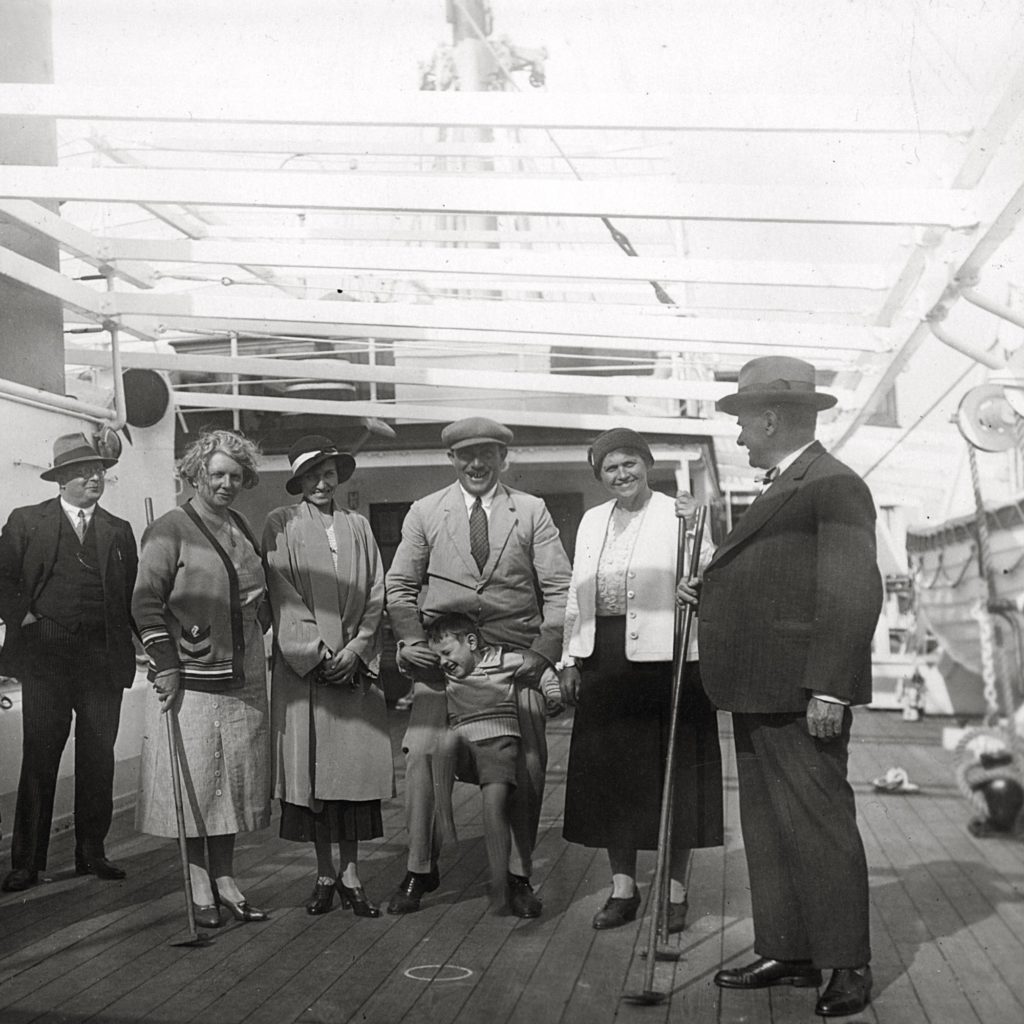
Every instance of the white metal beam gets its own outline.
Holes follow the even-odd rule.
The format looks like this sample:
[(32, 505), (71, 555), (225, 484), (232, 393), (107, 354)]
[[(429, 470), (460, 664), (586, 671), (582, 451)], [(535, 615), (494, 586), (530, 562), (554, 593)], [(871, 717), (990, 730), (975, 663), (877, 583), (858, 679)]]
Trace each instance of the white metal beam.
[(103, 295), (33, 260), (0, 246), (0, 274), (27, 287), (58, 299), (66, 308), (73, 310), (94, 322), (101, 322), (107, 318), (101, 307)]
[(528, 136), (526, 141), (515, 141), (511, 134), (498, 136), (491, 141), (449, 139), (440, 141), (425, 134), (420, 138), (411, 133), (405, 139), (388, 136), (369, 138), (366, 132), (354, 131), (332, 134), (321, 129), (313, 129), (301, 134), (227, 125), (209, 126), (197, 124), (195, 133), (188, 136), (168, 134), (180, 127), (137, 123), (126, 132), (109, 134), (108, 143), (115, 152), (122, 147), (133, 148), (141, 144), (153, 152), (274, 154), (282, 156), (388, 159), (407, 158), (427, 161), (466, 158), (503, 161), (556, 160), (564, 164), (564, 158), (604, 164), (668, 161), (674, 157), (669, 142), (639, 143), (623, 148), (620, 137), (606, 149), (592, 135), (580, 140), (570, 133), (560, 137), (558, 149), (542, 135)]
[[(445, 403), (437, 406), (366, 401), (336, 401), (275, 398), (226, 394), (206, 395), (175, 391), (175, 403), (179, 408), (238, 409), (352, 417), (372, 417), (390, 420), (407, 420), (443, 422), (482, 414), (480, 406)], [(622, 415), (582, 414), (569, 411), (560, 413), (524, 408), (489, 408), (486, 414), (510, 426), (518, 425), (573, 429), (597, 432), (623, 425), (627, 418)], [(736, 437), (736, 425), (732, 420), (637, 416), (628, 418), (629, 426), (640, 432), (696, 437)]]
[(636, 180), (565, 181), (489, 180), (486, 175), (454, 178), (341, 174), (319, 172), (60, 168), (0, 165), (0, 198), (56, 199), (65, 201), (182, 204), (403, 213), (416, 211), (439, 214), (510, 214), (518, 216), (613, 217), (620, 218), (952, 226), (964, 229), (977, 223), (969, 194), (945, 189), (809, 188), (687, 185), (665, 182), (655, 188), (639, 189)]
[(558, 308), (546, 303), (496, 302), (464, 300), (435, 304), (335, 302), (265, 299), (202, 291), (186, 294), (169, 294), (108, 292), (100, 300), (109, 317), (144, 316), (178, 324), (191, 322), (193, 329), (283, 331), (281, 323), (301, 324), (300, 333), (317, 325), (341, 336), (369, 328), (375, 337), (392, 337), (392, 329), (433, 330), (443, 337), (448, 331), (471, 331), (476, 336), (506, 336), (522, 344), (535, 344), (530, 335), (546, 335), (541, 344), (550, 344), (550, 336), (558, 335), (560, 344), (592, 347), (597, 339), (614, 339), (620, 347), (635, 348), (637, 342), (647, 342), (646, 347), (670, 349), (669, 343), (701, 341), (725, 345), (808, 346), (874, 352), (885, 350), (889, 344), (885, 330), (864, 327), (699, 318), (666, 307), (626, 314), (599, 309)]
[(77, 90), (54, 85), (0, 84), (0, 116), (39, 117), (85, 120), (212, 122), (255, 124), (380, 126), (384, 127), (445, 125), (467, 127), (663, 131), (840, 132), (859, 133), (965, 134), (971, 127), (940, 94), (897, 96), (889, 93), (823, 94), (732, 94), (720, 92), (676, 95), (624, 95), (620, 93), (410, 92), (306, 95), (299, 105), (270, 92), (254, 104), (251, 92), (222, 90), (190, 93), (184, 81), (153, 97), (111, 86)]
[(787, 332), (780, 331), (776, 345), (742, 342), (726, 345), (720, 342), (695, 340), (676, 341), (662, 340), (645, 345), (635, 339), (609, 338), (588, 339), (541, 333), (528, 335), (453, 329), (437, 330), (419, 327), (390, 327), (385, 330), (372, 326), (304, 323), (295, 321), (276, 321), (272, 323), (245, 323), (214, 318), (148, 317), (131, 315), (115, 318), (125, 329), (146, 337), (183, 342), (193, 336), (227, 338), (232, 332), (257, 337), (292, 339), (299, 338), (351, 341), (370, 340), (385, 344), (392, 341), (419, 341), (444, 353), (457, 344), (472, 353), (511, 351), (518, 347), (543, 347), (636, 355), (638, 349), (653, 349), (659, 352), (715, 357), (717, 366), (736, 368), (749, 358), (766, 354), (766, 347), (781, 350), (788, 354), (811, 360), (822, 369), (846, 371), (856, 367), (861, 351), (837, 347), (823, 348), (821, 343), (808, 339), (791, 340)]
[[(635, 397), (714, 401), (734, 389), (730, 383), (635, 376), (596, 377), (584, 375), (471, 370), (416, 368), (351, 363), (343, 360), (323, 360), (135, 352), (126, 352), (122, 354), (122, 365), (156, 370), (322, 381), (333, 383), (371, 382), (475, 390), (500, 390), (533, 394), (559, 394), (575, 396)], [(109, 365), (109, 353), (98, 350), (74, 349), (67, 353), (67, 362), (96, 366)]]
[(883, 264), (826, 263), (779, 263), (631, 257), (621, 253), (550, 253), (397, 246), (354, 247), (317, 243), (240, 242), (109, 238), (102, 240), (100, 250), (110, 262), (142, 259), (157, 263), (238, 264), (296, 268), (332, 268), (344, 271), (390, 274), (449, 274), (575, 280), (647, 281), (814, 287), (825, 288), (882, 289), (892, 277)]
[(27, 200), (0, 200), (0, 216), (15, 221), (23, 226), (56, 242), (62, 250), (101, 270), (109, 267), (114, 275), (139, 287), (150, 288), (153, 278), (153, 270), (135, 257), (129, 257), (114, 267), (101, 254), (101, 240), (35, 202)]

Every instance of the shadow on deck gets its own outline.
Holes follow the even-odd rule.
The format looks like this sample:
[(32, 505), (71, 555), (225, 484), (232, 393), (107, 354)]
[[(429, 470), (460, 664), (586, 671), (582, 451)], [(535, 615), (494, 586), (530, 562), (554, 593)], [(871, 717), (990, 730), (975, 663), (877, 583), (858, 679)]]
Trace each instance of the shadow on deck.
[[(442, 856), (442, 885), (415, 915), (367, 920), (338, 909), (314, 919), (302, 909), (316, 871), (311, 849), (276, 838), (277, 827), (240, 837), (235, 864), (248, 897), (274, 914), (267, 924), (231, 925), (211, 933), (211, 946), (192, 950), (168, 944), (187, 935), (175, 843), (134, 833), (129, 815), (116, 820), (107, 851), (130, 872), (126, 882), (112, 883), (73, 875), (70, 835), (56, 837), (51, 848), (51, 880), (26, 893), (0, 896), (0, 1019), (6, 1024), (37, 1022), (269, 1024), (359, 1021), (371, 1024), (602, 1024), (613, 1021), (788, 1023), (813, 1020), (814, 994), (801, 989), (722, 993), (711, 982), (719, 966), (753, 957), (746, 869), (740, 841), (728, 716), (722, 717), (727, 769), (727, 846), (696, 853), (692, 864), (690, 926), (676, 940), (683, 955), (677, 963), (657, 963), (654, 988), (669, 997), (659, 1006), (637, 1007), (620, 1001), (622, 992), (640, 989), (648, 927), (644, 920), (611, 932), (593, 932), (589, 922), (605, 897), (608, 872), (604, 854), (563, 842), (560, 819), (570, 723), (557, 720), (549, 725), (550, 771), (533, 880), (546, 906), (540, 920), (497, 918), (486, 915), (486, 868), (476, 791), (466, 785), (456, 788), (461, 842)], [(1020, 1024), (1024, 1010), (1024, 844), (1013, 838), (974, 839), (965, 828), (972, 811), (953, 784), (953, 755), (940, 747), (941, 722), (904, 723), (895, 713), (860, 711), (850, 759), (872, 882), (875, 1000), (857, 1019), (888, 1024)], [(370, 897), (384, 902), (405, 871), (401, 802), (385, 804), (385, 837), (363, 846), (361, 876)], [(875, 793), (870, 780), (899, 763), (922, 788), (913, 796)], [(396, 752), (406, 716), (391, 715)], [(654, 867), (651, 853), (640, 862), (643, 879)]]

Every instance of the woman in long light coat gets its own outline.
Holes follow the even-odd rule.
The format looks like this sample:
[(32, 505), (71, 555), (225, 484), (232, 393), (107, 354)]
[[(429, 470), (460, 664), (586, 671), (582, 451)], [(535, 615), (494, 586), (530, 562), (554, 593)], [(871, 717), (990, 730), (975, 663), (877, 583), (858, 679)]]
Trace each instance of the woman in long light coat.
[[(379, 677), (384, 580), (380, 554), (365, 517), (333, 504), (334, 490), (355, 470), (354, 458), (320, 435), (301, 438), (288, 453), (292, 474), (285, 488), (303, 500), (269, 513), (263, 539), (275, 628), (271, 696), (274, 795), (282, 801), (281, 838), (315, 844), (318, 877), (306, 909), (312, 915), (329, 911), (336, 891), (357, 916), (379, 917), (380, 909), (368, 900), (358, 877), (358, 842), (383, 835), (381, 800), (394, 795), (393, 763), (384, 696)], [(340, 868), (334, 867), (333, 846), (338, 846)]]

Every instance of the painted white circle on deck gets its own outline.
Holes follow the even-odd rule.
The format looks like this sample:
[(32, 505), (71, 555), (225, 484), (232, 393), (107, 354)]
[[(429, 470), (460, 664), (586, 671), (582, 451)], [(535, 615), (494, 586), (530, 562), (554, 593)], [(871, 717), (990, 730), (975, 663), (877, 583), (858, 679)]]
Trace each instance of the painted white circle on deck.
[(456, 965), (448, 964), (428, 964), (411, 967), (404, 971), (404, 976), (414, 980), (429, 982), (452, 981), (459, 981), (464, 980), (472, 976), (474, 972), (470, 969)]

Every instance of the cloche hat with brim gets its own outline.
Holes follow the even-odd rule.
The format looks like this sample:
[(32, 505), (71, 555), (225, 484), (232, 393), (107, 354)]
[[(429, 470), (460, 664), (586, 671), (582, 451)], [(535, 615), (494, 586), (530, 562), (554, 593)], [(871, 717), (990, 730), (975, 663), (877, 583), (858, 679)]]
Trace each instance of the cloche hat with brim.
[(53, 466), (40, 474), (41, 479), (52, 482), (56, 481), (61, 470), (76, 464), (100, 461), (106, 469), (116, 464), (117, 458), (102, 455), (82, 432), (58, 436), (53, 443)]
[(303, 474), (329, 459), (335, 460), (339, 484), (350, 478), (356, 466), (355, 458), (349, 453), (340, 450), (331, 439), (321, 435), (307, 435), (297, 440), (289, 450), (288, 455), (291, 471), (291, 475), (285, 486), (289, 494), (297, 495), (302, 492), (301, 479)]
[(766, 356), (749, 360), (739, 371), (736, 393), (725, 396), (716, 402), (716, 408), (729, 414), (734, 414), (753, 404), (768, 402), (781, 402), (810, 406), (820, 411), (834, 406), (837, 402), (837, 397), (816, 391), (814, 365), (794, 357), (776, 356)]

